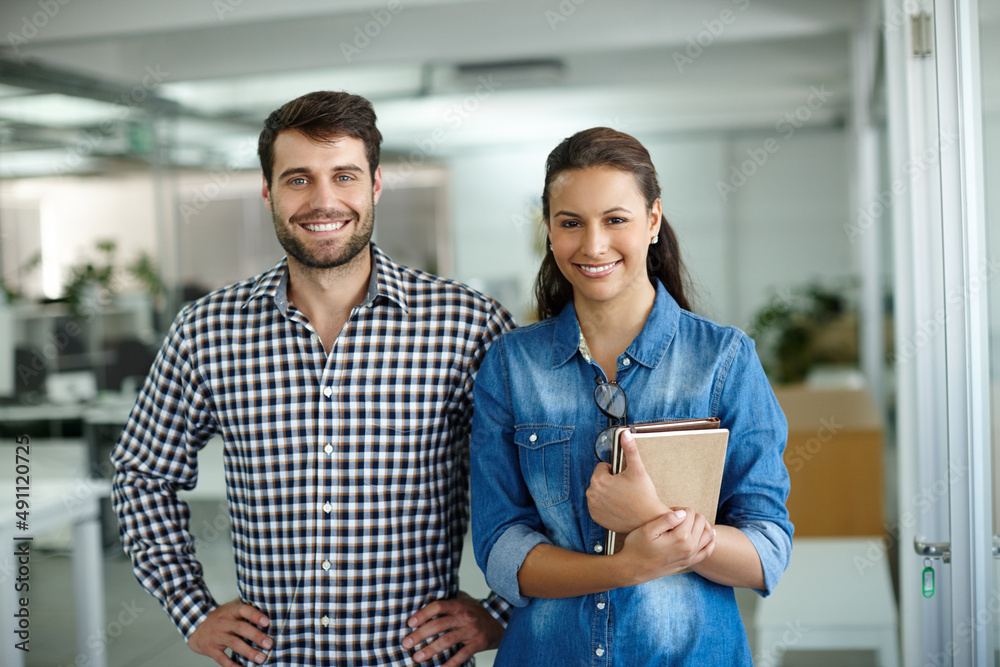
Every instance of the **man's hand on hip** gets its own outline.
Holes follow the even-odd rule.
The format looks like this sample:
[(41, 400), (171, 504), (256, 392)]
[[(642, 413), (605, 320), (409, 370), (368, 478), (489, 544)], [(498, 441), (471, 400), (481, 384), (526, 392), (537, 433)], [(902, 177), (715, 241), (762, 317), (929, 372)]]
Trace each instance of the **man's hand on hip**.
[(410, 618), (408, 625), (416, 630), (402, 640), (404, 648), (410, 649), (431, 637), (442, 634), (414, 655), (414, 661), (419, 663), (430, 659), (435, 655), (460, 643), (462, 647), (443, 667), (458, 667), (466, 662), (477, 652), (497, 648), (504, 632), (503, 626), (476, 600), (460, 591), (455, 599), (435, 601), (425, 606)]
[(258, 627), (266, 627), (270, 624), (267, 616), (253, 606), (243, 603), (238, 599), (215, 608), (191, 635), (188, 641), (189, 647), (197, 653), (210, 657), (223, 667), (240, 667), (225, 654), (225, 649), (229, 649), (253, 662), (263, 663), (266, 658), (264, 654), (249, 645), (248, 640), (269, 651), (274, 642)]

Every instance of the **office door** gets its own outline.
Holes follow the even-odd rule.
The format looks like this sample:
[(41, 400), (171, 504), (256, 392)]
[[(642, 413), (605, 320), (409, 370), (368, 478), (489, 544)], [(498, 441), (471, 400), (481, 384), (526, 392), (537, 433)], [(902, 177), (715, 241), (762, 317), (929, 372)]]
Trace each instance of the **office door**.
[(993, 548), (995, 504), (992, 425), (1000, 424), (1000, 411), (993, 412), (990, 405), (999, 403), (1000, 365), (990, 362), (1000, 356), (1000, 227), (994, 210), (991, 230), (986, 210), (997, 207), (998, 189), (986, 190), (986, 170), (1000, 170), (991, 104), (996, 116), (995, 51), (997, 0), (887, 0), (883, 6), (890, 149), (888, 170), (892, 191), (896, 295), (894, 368), (897, 386), (899, 586), (903, 657), (906, 665), (996, 665), (997, 623), (1000, 607)]

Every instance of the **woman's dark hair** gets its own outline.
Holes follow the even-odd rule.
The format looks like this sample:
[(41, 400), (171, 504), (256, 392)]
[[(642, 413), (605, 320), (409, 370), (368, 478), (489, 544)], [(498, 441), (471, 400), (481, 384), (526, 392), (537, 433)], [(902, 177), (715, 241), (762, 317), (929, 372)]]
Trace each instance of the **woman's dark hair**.
[[(601, 167), (616, 169), (633, 175), (649, 210), (660, 194), (660, 187), (649, 153), (641, 143), (630, 135), (605, 127), (597, 127), (579, 132), (561, 142), (549, 155), (546, 162), (544, 190), (542, 196), (542, 209), (545, 225), (549, 220), (551, 191), (556, 178), (565, 171)], [(649, 246), (647, 261), (647, 272), (652, 283), (657, 278), (683, 309), (692, 310), (685, 293), (689, 280), (680, 256), (679, 247), (675, 234), (664, 216), (661, 220), (658, 243)], [(559, 270), (552, 251), (546, 242), (545, 255), (537, 276), (534, 289), (539, 319), (557, 315), (573, 297), (572, 286)]]
[(269, 188), (272, 184), (272, 173), (274, 165), (274, 142), (280, 132), (292, 129), (300, 131), (311, 140), (321, 142), (344, 136), (360, 139), (364, 144), (372, 178), (379, 165), (382, 136), (376, 126), (376, 115), (370, 102), (365, 98), (344, 92), (316, 91), (302, 96), (283, 105), (268, 116), (258, 140), (258, 154), (263, 172)]

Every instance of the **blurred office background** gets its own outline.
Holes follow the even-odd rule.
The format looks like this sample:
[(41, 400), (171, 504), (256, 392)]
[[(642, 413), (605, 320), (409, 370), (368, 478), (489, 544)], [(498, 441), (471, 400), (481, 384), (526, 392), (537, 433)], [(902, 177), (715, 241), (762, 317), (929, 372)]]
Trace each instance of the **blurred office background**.
[[(9, 0), (0, 11), (0, 370), (0, 433), (6, 470), (19, 434), (32, 438), (32, 483), (49, 484), (55, 505), (97, 508), (78, 516), (61, 510), (33, 549), (31, 652), (20, 657), (29, 665), (97, 664), (146, 666), (199, 664), (154, 601), (138, 587), (120, 550), (106, 498), (107, 455), (170, 321), (183, 304), (220, 286), (269, 269), (283, 255), (261, 200), (256, 138), (266, 113), (300, 94), (317, 89), (348, 90), (373, 100), (382, 132), (385, 193), (377, 208), (376, 242), (398, 261), (465, 281), (502, 301), (522, 323), (533, 319), (530, 290), (541, 255), (540, 194), (545, 156), (561, 139), (583, 128), (604, 124), (634, 135), (648, 147), (659, 172), (665, 214), (677, 232), (695, 288), (697, 312), (752, 334), (791, 424), (786, 459), (794, 481), (789, 505), (803, 549), (795, 582), (765, 602), (740, 591), (741, 610), (760, 664), (905, 664), (928, 655), (928, 628), (936, 628), (942, 646), (962, 620), (943, 560), (917, 557), (912, 540), (947, 540), (949, 455), (943, 444), (902, 442), (899, 433), (952, 436), (946, 414), (919, 423), (915, 386), (944, 376), (899, 374), (899, 366), (940, 368), (944, 353), (944, 308), (955, 308), (948, 282), (920, 288), (920, 278), (948, 273), (946, 212), (928, 220), (925, 206), (946, 209), (947, 187), (937, 183), (968, 134), (948, 131), (934, 85), (942, 19), (978, 37), (983, 63), (996, 62), (1000, 11), (996, 1), (959, 3), (965, 14), (947, 19), (932, 1), (715, 0), (671, 2), (648, 0), (305, 0), (292, 4), (245, 0), (179, 0), (170, 3), (72, 0)], [(219, 442), (204, 452), (198, 490), (189, 495), (198, 547), (219, 600), (235, 597)], [(983, 66), (981, 128), (995, 186), (1000, 110), (996, 69)], [(918, 574), (936, 566), (942, 607), (924, 609)], [(95, 606), (81, 601), (88, 566), (104, 595)], [(974, 300), (992, 293), (993, 263), (980, 270)], [(481, 592), (483, 583), (468, 552), (462, 576), (470, 589)], [(978, 631), (994, 633), (995, 612)]]

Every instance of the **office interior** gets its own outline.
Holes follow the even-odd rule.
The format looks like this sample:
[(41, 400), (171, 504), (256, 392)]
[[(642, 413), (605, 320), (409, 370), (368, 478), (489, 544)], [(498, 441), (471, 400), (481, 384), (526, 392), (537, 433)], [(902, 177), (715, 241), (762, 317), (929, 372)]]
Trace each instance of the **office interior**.
[[(791, 567), (772, 597), (737, 592), (756, 665), (999, 665), (1000, 597), (994, 547), (997, 475), (995, 367), (1000, 291), (995, 280), (1000, 178), (1000, 54), (1000, 2), (911, 0), (617, 0), (303, 0), (294, 5), (249, 1), (10, 0), (0, 9), (0, 286), (0, 470), (4, 470), (0, 536), (17, 541), (14, 494), (19, 439), (29, 438), (34, 512), (41, 528), (32, 545), (31, 651), (13, 650), (11, 614), (3, 619), (2, 664), (143, 666), (215, 664), (191, 653), (167, 617), (134, 580), (109, 510), (107, 457), (172, 317), (193, 298), (272, 267), (283, 255), (262, 200), (255, 141), (266, 113), (300, 94), (319, 89), (348, 90), (373, 101), (382, 135), (385, 191), (378, 205), (374, 241), (397, 261), (463, 281), (503, 302), (522, 324), (532, 321), (531, 287), (543, 249), (540, 194), (545, 156), (561, 139), (585, 127), (608, 126), (633, 134), (648, 147), (659, 174), (664, 214), (676, 231), (694, 287), (697, 313), (751, 333), (790, 424), (785, 458), (793, 483), (789, 506), (796, 529)], [(218, 600), (235, 598), (220, 442), (214, 441), (199, 458), (199, 485), (188, 497), (199, 555)], [(14, 560), (0, 556), (0, 606), (13, 604)], [(467, 548), (462, 586), (483, 596), (485, 584)]]

